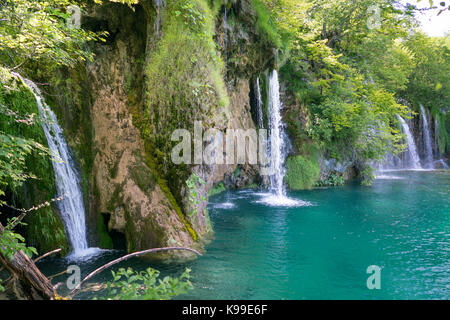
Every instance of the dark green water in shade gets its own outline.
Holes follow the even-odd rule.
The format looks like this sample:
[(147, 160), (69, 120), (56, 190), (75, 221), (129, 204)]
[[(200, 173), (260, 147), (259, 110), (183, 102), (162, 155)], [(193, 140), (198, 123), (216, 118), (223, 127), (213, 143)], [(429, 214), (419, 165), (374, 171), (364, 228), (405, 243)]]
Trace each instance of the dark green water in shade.
[[(260, 191), (250, 190), (224, 193), (210, 199), (209, 209), (215, 232), (215, 239), (207, 248), (206, 254), (195, 261), (173, 264), (157, 264), (135, 259), (119, 264), (115, 268), (130, 266), (138, 270), (151, 266), (162, 271), (162, 275), (179, 275), (186, 267), (190, 268), (195, 289), (188, 294), (180, 297), (190, 299), (450, 299), (450, 172), (389, 172), (386, 179), (377, 179), (371, 188), (353, 184), (342, 187), (290, 193), (289, 197), (311, 202), (311, 206), (285, 208), (268, 206), (257, 202), (264, 197)], [(84, 275), (101, 265), (123, 254), (117, 251), (109, 251), (84, 262), (78, 262)], [(368, 276), (366, 270), (371, 264), (381, 267), (381, 290), (368, 290), (366, 283)], [(39, 263), (39, 267), (48, 275), (62, 270), (70, 263), (62, 259), (50, 258)], [(102, 282), (111, 277), (107, 270), (92, 281)], [(87, 294), (81, 294), (78, 298), (92, 298)]]

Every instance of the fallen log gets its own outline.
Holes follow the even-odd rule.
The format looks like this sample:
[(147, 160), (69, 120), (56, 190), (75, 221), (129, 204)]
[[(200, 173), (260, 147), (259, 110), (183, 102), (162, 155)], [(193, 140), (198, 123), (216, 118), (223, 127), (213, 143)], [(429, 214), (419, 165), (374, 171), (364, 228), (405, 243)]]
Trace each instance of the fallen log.
[[(17, 251), (11, 259), (9, 259), (0, 253), (0, 263), (9, 273), (11, 278), (10, 279), (7, 286), (18, 299), (41, 300), (50, 300), (55, 298), (55, 292), (51, 283), (40, 271), (32, 260), (21, 251)], [(0, 222), (0, 234), (2, 233), (4, 228)]]

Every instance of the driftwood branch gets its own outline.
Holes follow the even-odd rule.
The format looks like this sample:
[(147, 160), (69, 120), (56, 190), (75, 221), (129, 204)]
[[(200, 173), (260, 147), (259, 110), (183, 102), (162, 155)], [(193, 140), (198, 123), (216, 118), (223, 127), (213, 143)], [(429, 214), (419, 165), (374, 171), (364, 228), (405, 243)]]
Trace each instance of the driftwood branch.
[(53, 254), (60, 252), (63, 249), (59, 248), (57, 249), (56, 249), (45, 254), (37, 258), (33, 261), (35, 263), (44, 258)]
[(65, 270), (63, 271), (58, 273), (51, 276), (46, 277), (50, 280), (52, 280), (54, 278), (64, 274), (67, 273), (67, 270)]
[(166, 247), (164, 248), (158, 248), (150, 249), (129, 254), (122, 257), (114, 260), (100, 267), (92, 272), (81, 281), (68, 295), (68, 297), (72, 297), (77, 294), (83, 284), (97, 274), (110, 267), (120, 262), (128, 259), (134, 257), (146, 254), (151, 253), (166, 251), (180, 250), (189, 251), (201, 256), (203, 255), (197, 251), (193, 249), (181, 247)]

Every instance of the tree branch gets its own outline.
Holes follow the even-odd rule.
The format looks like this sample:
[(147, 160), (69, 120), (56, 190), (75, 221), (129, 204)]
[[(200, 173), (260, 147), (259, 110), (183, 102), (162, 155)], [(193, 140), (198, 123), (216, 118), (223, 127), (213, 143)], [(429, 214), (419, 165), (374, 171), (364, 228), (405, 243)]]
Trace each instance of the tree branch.
[(181, 247), (166, 247), (164, 248), (158, 248), (150, 249), (129, 254), (122, 257), (114, 260), (100, 267), (92, 272), (81, 281), (68, 295), (68, 297), (72, 297), (77, 294), (83, 284), (97, 274), (113, 265), (130, 258), (150, 253), (160, 252), (164, 251), (179, 250), (189, 251), (201, 256), (203, 255), (197, 251), (193, 249)]
[(57, 249), (56, 249), (52, 251), (48, 252), (45, 254), (37, 258), (33, 261), (35, 263), (44, 258), (55, 253), (57, 253), (61, 251), (63, 249), (59, 248)]

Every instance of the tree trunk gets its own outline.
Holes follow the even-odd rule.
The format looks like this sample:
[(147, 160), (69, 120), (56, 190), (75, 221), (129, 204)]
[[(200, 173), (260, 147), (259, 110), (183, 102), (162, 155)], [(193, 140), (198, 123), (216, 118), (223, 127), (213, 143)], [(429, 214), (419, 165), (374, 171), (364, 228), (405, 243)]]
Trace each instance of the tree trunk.
[[(0, 252), (0, 265), (3, 265), (9, 273), (11, 277), (9, 281), (7, 282), (6, 287), (18, 299), (41, 300), (55, 299), (55, 292), (51, 283), (39, 270), (33, 261), (21, 251), (17, 251), (11, 260), (4, 256)], [(2, 233), (4, 228), (0, 222), (0, 234)]]

